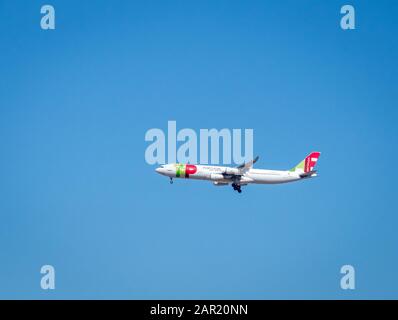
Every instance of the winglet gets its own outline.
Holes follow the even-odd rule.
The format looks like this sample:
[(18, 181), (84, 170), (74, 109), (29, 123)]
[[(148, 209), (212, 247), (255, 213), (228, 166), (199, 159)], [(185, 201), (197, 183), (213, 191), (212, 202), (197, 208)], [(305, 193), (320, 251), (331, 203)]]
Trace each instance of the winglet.
[(258, 162), (259, 156), (258, 156), (256, 157), (252, 160), (246, 163), (244, 163), (238, 166), (237, 168), (240, 169), (245, 169), (252, 168), (254, 163)]

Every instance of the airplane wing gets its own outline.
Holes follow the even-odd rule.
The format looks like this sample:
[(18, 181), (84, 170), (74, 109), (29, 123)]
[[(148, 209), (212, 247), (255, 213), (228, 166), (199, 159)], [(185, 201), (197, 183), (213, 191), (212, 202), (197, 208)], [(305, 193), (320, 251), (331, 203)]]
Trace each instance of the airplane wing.
[[(253, 167), (253, 164), (257, 162), (259, 158), (258, 155), (256, 158), (248, 162), (238, 166), (235, 168), (226, 168), (225, 172), (221, 174), (225, 177), (223, 178), (229, 180), (232, 182), (241, 184), (242, 180), (242, 177), (245, 175), (246, 171)], [(216, 185), (222, 185), (222, 183), (213, 183)]]
[(256, 158), (246, 163), (244, 163), (238, 166), (237, 168), (242, 170), (249, 169), (253, 167), (253, 164), (257, 162), (259, 158), (259, 156), (256, 157)]

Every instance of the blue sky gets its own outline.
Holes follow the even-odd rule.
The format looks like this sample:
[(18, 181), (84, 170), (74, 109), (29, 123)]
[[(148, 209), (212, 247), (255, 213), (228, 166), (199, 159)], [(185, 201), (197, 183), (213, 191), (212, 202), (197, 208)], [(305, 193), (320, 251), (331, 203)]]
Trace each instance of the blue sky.
[[(0, 0), (0, 195), (0, 298), (255, 298), (317, 298), (398, 298), (397, 203), (396, 199), (397, 119), (397, 27), (398, 3), (391, 1), (97, 1), (47, 1), (56, 9), (56, 31), (42, 31), (40, 27), (42, 1)], [(257, 167), (289, 169), (314, 149), (323, 152), (318, 164), (319, 178), (300, 183), (276, 186), (247, 186), (240, 196), (230, 188), (216, 188), (207, 182), (177, 181), (172, 185), (145, 162), (145, 132), (151, 128), (166, 129), (168, 120), (177, 120), (177, 128), (254, 128), (254, 152), (260, 156)], [(347, 3), (354, 4), (356, 11), (356, 30), (344, 31), (340, 28), (340, 7)], [(340, 290), (340, 267), (346, 264), (354, 265), (356, 272), (356, 291)], [(56, 271), (56, 290), (43, 292), (40, 287), (40, 266), (52, 264)]]

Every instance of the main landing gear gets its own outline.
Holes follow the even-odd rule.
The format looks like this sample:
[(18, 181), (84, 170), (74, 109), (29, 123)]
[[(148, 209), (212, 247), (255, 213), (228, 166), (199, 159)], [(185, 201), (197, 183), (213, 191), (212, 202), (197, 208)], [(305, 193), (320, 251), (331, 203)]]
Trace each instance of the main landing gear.
[(170, 177), (170, 184), (173, 184), (173, 178)]
[(235, 183), (233, 183), (232, 186), (235, 191), (239, 191), (237, 192), (240, 193), (242, 192), (241, 187), (241, 186)]

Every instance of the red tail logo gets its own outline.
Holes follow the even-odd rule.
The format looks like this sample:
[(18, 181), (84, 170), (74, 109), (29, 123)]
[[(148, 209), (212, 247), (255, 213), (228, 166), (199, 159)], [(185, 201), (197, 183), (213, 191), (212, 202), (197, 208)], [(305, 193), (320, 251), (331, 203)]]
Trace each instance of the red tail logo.
[(320, 152), (312, 152), (310, 155), (305, 158), (304, 168), (304, 172), (308, 172), (312, 171), (316, 164), (320, 155)]

